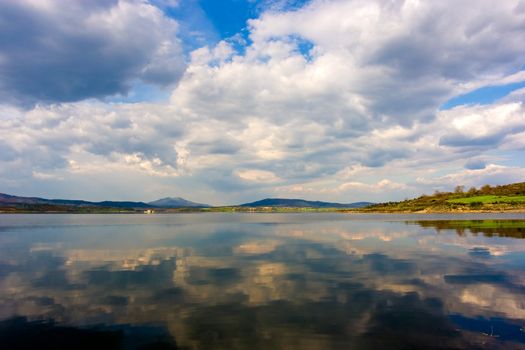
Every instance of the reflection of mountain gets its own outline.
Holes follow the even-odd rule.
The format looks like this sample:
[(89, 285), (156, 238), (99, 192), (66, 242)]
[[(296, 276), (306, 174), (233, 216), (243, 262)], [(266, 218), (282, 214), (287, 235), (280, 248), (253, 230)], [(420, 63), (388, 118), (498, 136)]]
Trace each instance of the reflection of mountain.
[(509, 237), (521, 239), (525, 238), (525, 220), (422, 220), (420, 221), (413, 221), (408, 223), (416, 224), (425, 228), (435, 228), (438, 232), (442, 230), (455, 230), (458, 235), (462, 236), (469, 232), (474, 235), (476, 235), (480, 233), (487, 237), (491, 237), (495, 236), (500, 237)]
[[(114, 329), (130, 333), (120, 325), (131, 324), (135, 327), (154, 324), (176, 339), (178, 347), (196, 349), (335, 349), (344, 348), (367, 349), (509, 349), (523, 349), (525, 344), (520, 327), (525, 326), (525, 309), (522, 303), (524, 272), (520, 270), (506, 271), (492, 260), (471, 255), (468, 248), (459, 247), (449, 250), (442, 244), (430, 244), (450, 240), (488, 241), (487, 237), (462, 237), (451, 234), (438, 236), (400, 222), (329, 221), (287, 224), (280, 215), (278, 223), (256, 213), (248, 222), (224, 222), (159, 225), (155, 221), (131, 227), (125, 222), (119, 225), (94, 225), (82, 227), (22, 228), (3, 230), (0, 238), (0, 319), (22, 314), (32, 320), (52, 319), (76, 329), (79, 325), (100, 324), (100, 330)], [(500, 317), (494, 328), (499, 338), (488, 336), (494, 315)], [(150, 339), (145, 331), (135, 337)], [(515, 247), (524, 241), (512, 241)]]

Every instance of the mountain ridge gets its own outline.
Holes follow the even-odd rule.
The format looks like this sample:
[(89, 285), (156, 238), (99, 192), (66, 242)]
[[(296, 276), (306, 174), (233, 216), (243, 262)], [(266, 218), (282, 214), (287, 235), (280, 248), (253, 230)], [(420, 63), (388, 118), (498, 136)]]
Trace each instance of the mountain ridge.
[(253, 202), (241, 204), (238, 206), (243, 207), (295, 207), (300, 208), (304, 207), (317, 208), (361, 208), (375, 203), (367, 202), (341, 203), (326, 202), (320, 201), (312, 201), (301, 199), (272, 198), (266, 198), (261, 200)]
[(182, 207), (207, 208), (212, 206), (206, 204), (193, 202), (185, 199), (181, 197), (167, 197), (146, 203), (155, 207), (164, 208), (177, 208)]
[[(108, 200), (102, 201), (92, 201), (68, 199), (51, 199), (36, 197), (28, 197), (18, 196), (0, 193), (0, 204), (8, 206), (39, 205), (52, 205), (76, 207), (91, 207), (114, 208), (137, 209), (173, 208), (188, 207), (208, 207), (210, 205), (193, 202), (180, 197), (173, 198), (169, 197), (164, 198), (148, 203), (140, 201), (112, 201)], [(171, 201), (170, 203), (166, 203), (167, 199)]]
[[(28, 206), (26, 205), (40, 206), (44, 205), (74, 207), (92, 207), (111, 208), (134, 209), (148, 209), (193, 208), (212, 208), (213, 206), (206, 204), (189, 201), (181, 197), (166, 197), (156, 200), (148, 202), (136, 201), (92, 201), (68, 199), (51, 199), (36, 197), (28, 197), (18, 196), (0, 193), (0, 205), (11, 207)], [(362, 208), (375, 203), (367, 202), (343, 203), (337, 203), (318, 201), (312, 201), (301, 199), (266, 198), (254, 202), (246, 203), (234, 206), (232, 207), (271, 207), (322, 208)]]
[(37, 197), (29, 197), (17, 196), (1, 193), (0, 194), (0, 204), (9, 205), (59, 205), (79, 207), (93, 206), (111, 208), (150, 208), (151, 206), (144, 202), (126, 201), (101, 201), (97, 202), (82, 200), (56, 199), (49, 199)]

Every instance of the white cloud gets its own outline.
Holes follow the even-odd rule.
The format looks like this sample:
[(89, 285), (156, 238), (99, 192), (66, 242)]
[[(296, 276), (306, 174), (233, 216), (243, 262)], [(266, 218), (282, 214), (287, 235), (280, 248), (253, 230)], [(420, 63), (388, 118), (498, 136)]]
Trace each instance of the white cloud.
[[(250, 22), (250, 43), (241, 54), (228, 41), (194, 51), (184, 75), (166, 103), (107, 104), (90, 101), (36, 107), (27, 111), (5, 106), (1, 109), (0, 140), (0, 183), (6, 191), (20, 189), (20, 184), (35, 181), (41, 189), (56, 189), (58, 178), (70, 184), (85, 183), (88, 174), (93, 178), (105, 177), (122, 188), (132, 188), (138, 200), (144, 195), (182, 195), (198, 201), (223, 204), (252, 199), (258, 195), (303, 196), (307, 198), (340, 201), (398, 199), (437, 189), (451, 189), (457, 184), (499, 183), (523, 180), (523, 168), (501, 164), (505, 154), (522, 154), (525, 113), (521, 100), (504, 100), (489, 106), (461, 106), (443, 112), (437, 108), (453, 95), (483, 84), (516, 81), (523, 73), (516, 73), (525, 59), (524, 13), (516, 10), (517, 1), (508, 1), (494, 7), (491, 2), (342, 1), (314, 1), (302, 9), (286, 12), (271, 11)], [(155, 44), (151, 47), (148, 64), (140, 66), (140, 75), (153, 77), (175, 66), (177, 41), (168, 41), (162, 24), (169, 24), (168, 33), (177, 33), (176, 24), (160, 15), (157, 9), (144, 3), (124, 2), (110, 12), (103, 12), (107, 22), (123, 30), (129, 25), (120, 11), (141, 17), (133, 6), (146, 6), (142, 21), (154, 21)], [(464, 167), (472, 159), (483, 160), (486, 168), (469, 170)], [(105, 166), (109, 161), (113, 176), (107, 177)], [(305, 40), (313, 45), (308, 53), (302, 45)], [(136, 41), (138, 46), (146, 39), (140, 36)]]
[(440, 2), (400, 1), (385, 2), (377, 1), (314, 1), (304, 9), (289, 13), (269, 13), (251, 22), (251, 36), (256, 46), (267, 41), (297, 35), (315, 43), (314, 56), (317, 63), (322, 58), (339, 58), (341, 63), (330, 77), (333, 82), (345, 82), (349, 88), (368, 99), (375, 112), (397, 120), (411, 120), (431, 114), (452, 94), (466, 91), (476, 87), (480, 83), (502, 79), (520, 69), (525, 54), (520, 43), (524, 38), (522, 24), (525, 14), (516, 10), (518, 1), (509, 1), (494, 9), (492, 1), (444, 1)]
[(242, 169), (237, 171), (237, 175), (243, 180), (252, 182), (265, 183), (274, 183), (280, 180), (275, 174), (269, 171), (253, 169)]
[(448, 132), (440, 139), (440, 143), (446, 146), (456, 147), (485, 146), (493, 146), (503, 141), (506, 136), (518, 133), (525, 130), (525, 112), (521, 103), (511, 103), (499, 104), (492, 106), (461, 106), (449, 111), (444, 111), (440, 113), (439, 117), (444, 125), (448, 126), (446, 130)]

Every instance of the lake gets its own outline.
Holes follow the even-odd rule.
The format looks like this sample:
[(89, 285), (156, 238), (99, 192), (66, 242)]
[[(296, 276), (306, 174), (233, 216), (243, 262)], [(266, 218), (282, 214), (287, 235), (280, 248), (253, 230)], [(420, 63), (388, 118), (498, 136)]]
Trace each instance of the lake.
[(4, 349), (21, 348), (206, 349), (525, 349), (525, 214), (416, 215), (211, 213), (207, 214), (141, 215), (0, 215), (0, 346)]

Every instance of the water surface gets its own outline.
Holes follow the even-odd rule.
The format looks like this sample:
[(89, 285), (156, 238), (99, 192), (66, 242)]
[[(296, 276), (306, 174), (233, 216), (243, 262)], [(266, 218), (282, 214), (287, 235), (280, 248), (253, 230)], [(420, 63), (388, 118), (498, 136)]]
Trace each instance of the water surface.
[(0, 342), (3, 348), (78, 348), (109, 347), (125, 349), (171, 348), (188, 349), (525, 349), (525, 215), (519, 214), (419, 215), (274, 214), (224, 214), (124, 215), (0, 215)]

